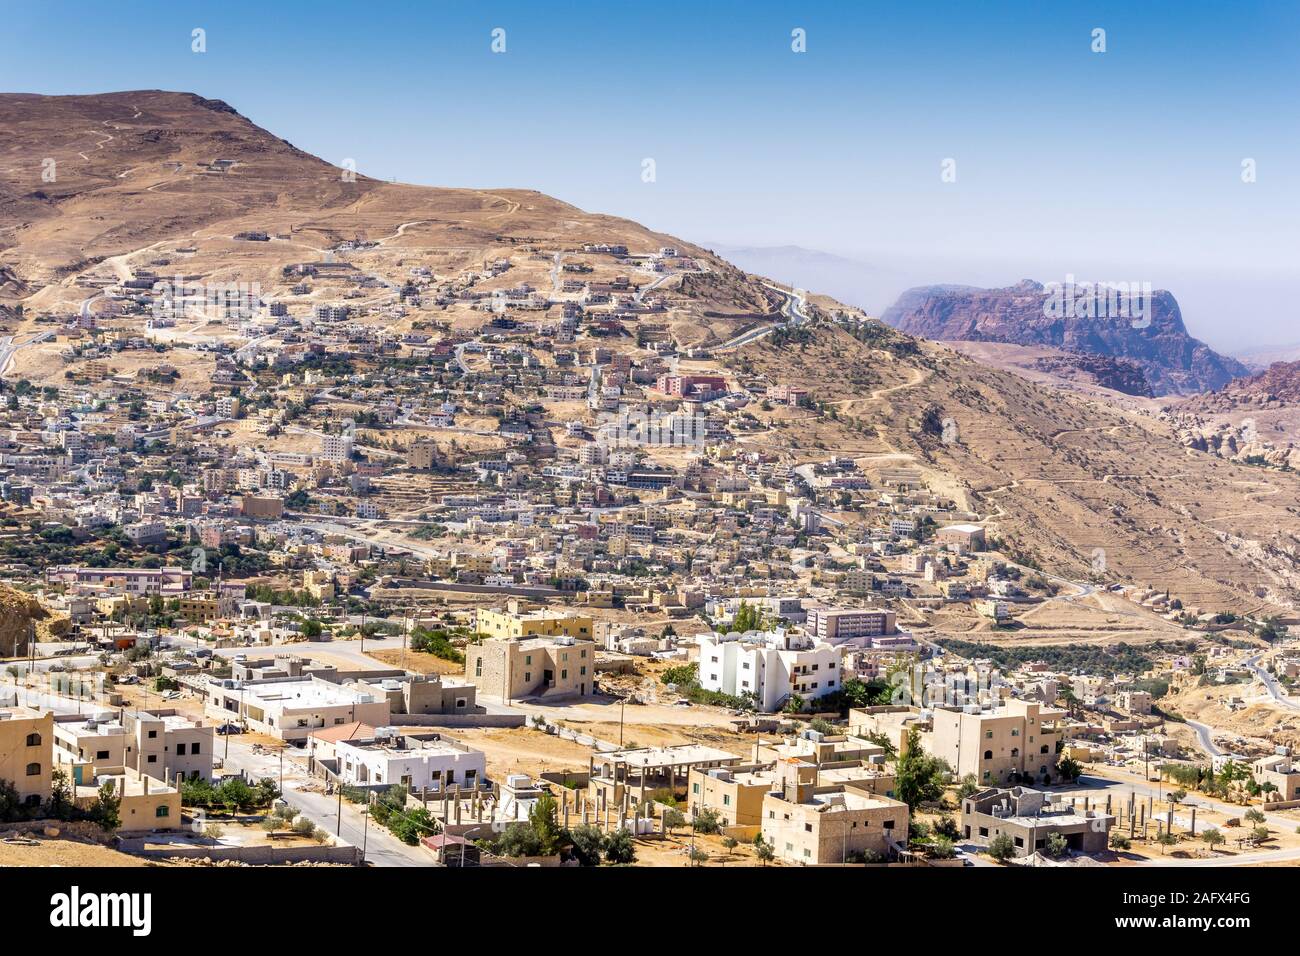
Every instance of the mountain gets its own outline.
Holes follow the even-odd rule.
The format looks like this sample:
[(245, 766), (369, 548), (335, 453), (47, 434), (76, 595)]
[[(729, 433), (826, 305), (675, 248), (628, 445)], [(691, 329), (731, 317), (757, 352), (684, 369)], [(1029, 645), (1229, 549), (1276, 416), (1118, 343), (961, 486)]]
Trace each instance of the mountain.
[[(702, 262), (707, 275), (692, 277), (692, 293), (678, 297), (683, 310), (674, 320), (685, 339), (706, 342), (729, 335), (728, 318), (752, 321), (777, 314), (781, 300), (758, 280), (700, 248), (625, 219), (590, 213), (533, 190), (444, 188), (385, 182), (331, 165), (255, 125), (227, 103), (189, 93), (152, 90), (69, 96), (0, 93), (0, 124), (7, 148), (0, 156), (0, 292), (34, 297), (29, 306), (68, 309), (76, 299), (50, 291), (90, 281), (97, 266), (120, 275), (156, 255), (172, 260), (178, 247), (260, 231), (272, 237), (272, 242), (238, 246), (238, 260), (259, 264), (264, 288), (285, 264), (321, 256), (340, 242), (356, 240), (454, 248), (470, 257), (537, 245), (573, 250), (594, 241), (653, 249), (671, 245)], [(661, 290), (672, 299), (677, 282)]]
[(1145, 316), (1074, 317), (1052, 310), (1053, 294), (1040, 283), (1026, 280), (1014, 287), (995, 289), (943, 286), (932, 286), (909, 289), (881, 316), (885, 322), (907, 333), (939, 341), (981, 341), (1048, 346), (1129, 361), (1140, 367), (1155, 395), (1190, 394), (1219, 388), (1249, 370), (1237, 360), (1219, 354), (1187, 333), (1174, 295), (1162, 290), (1153, 291)]
[[(490, 316), (478, 301), (438, 302), (434, 290), (451, 286), (486, 295), (527, 285), (547, 297), (565, 281), (564, 265), (649, 287), (660, 311), (627, 317), (627, 336), (590, 340), (585, 329), (575, 351), (597, 341), (649, 360), (633, 332), (671, 333), (682, 368), (727, 368), (755, 396), (774, 383), (804, 387), (814, 400), (808, 407), (765, 409), (752, 400), (740, 412), (735, 448), (775, 468), (851, 455), (882, 489), (882, 468), (915, 467), (939, 495), (950, 495), (1018, 555), (1051, 573), (1082, 579), (1095, 572), (1095, 551), (1105, 550), (1107, 579), (1145, 582), (1212, 610), (1294, 607), (1300, 587), (1300, 475), (1217, 458), (1184, 445), (1173, 424), (1133, 407), (1120, 410), (1094, 391), (1067, 392), (890, 328), (813, 290), (803, 308), (810, 321), (762, 339), (739, 334), (780, 318), (786, 299), (757, 277), (698, 246), (620, 218), (591, 213), (532, 190), (430, 187), (355, 178), (261, 129), (225, 103), (186, 93), (139, 91), (87, 96), (0, 95), (0, 275), (8, 304), (24, 306), (6, 314), (5, 374), (43, 388), (63, 389), (89, 362), (88, 350), (71, 348), (63, 318), (93, 309), (100, 336), (137, 339), (148, 314), (121, 284), (133, 277), (182, 273), (186, 280), (259, 282), (266, 300), (289, 303), (298, 317), (320, 304), (347, 302), (367, 325), (429, 337), (480, 333)], [(1186, 336), (1171, 296), (1162, 293), (1151, 330), (1129, 332), (1100, 325), (1037, 332), (1049, 348), (1071, 347), (1115, 358), (1114, 366), (1043, 354), (1051, 368), (1139, 390), (1140, 380), (1119, 363), (1134, 361), (1148, 381), (1191, 380), (1217, 357)], [(899, 300), (908, 313), (896, 322), (1012, 340), (1016, 316), (1032, 327), (1042, 323), (1042, 287), (1015, 290), (915, 289)], [(160, 334), (173, 375), (165, 386), (148, 384), (148, 374), (164, 360), (151, 348), (113, 351), (112, 365), (141, 388), (207, 394), (217, 367), (214, 343), (231, 350), (248, 340), (236, 323), (184, 322)], [(637, 253), (676, 247), (671, 271), (583, 248), (588, 244), (624, 244)], [(416, 272), (432, 278), (425, 302), (407, 308), (393, 292)], [(304, 435), (251, 436), (268, 447), (306, 448)], [(924, 425), (950, 418), (956, 440), (942, 443)], [(1180, 366), (1153, 347), (1177, 342), (1187, 349)], [(529, 392), (501, 400), (520, 410), (541, 399)], [(697, 359), (687, 348), (741, 342)], [(539, 360), (562, 350), (536, 335)], [(358, 353), (351, 361), (373, 370), (379, 361)]]

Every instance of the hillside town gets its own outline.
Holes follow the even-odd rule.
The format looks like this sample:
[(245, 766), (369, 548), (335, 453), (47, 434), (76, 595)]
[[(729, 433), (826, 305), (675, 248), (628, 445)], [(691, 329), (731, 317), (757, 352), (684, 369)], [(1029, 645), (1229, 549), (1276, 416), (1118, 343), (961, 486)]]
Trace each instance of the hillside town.
[[(690, 284), (720, 278), (710, 258), (673, 246), (523, 244), (480, 259), (356, 238), (283, 266), (271, 288), (214, 268), (215, 249), (174, 242), (91, 267), (79, 277), (76, 308), (29, 311), (6, 341), (0, 397), (0, 829), (38, 842), (71, 833), (103, 851), (155, 861), (448, 867), (583, 866), (1099, 866), (1300, 860), (1300, 723), (1289, 690), (1300, 677), (1300, 655), (1285, 616), (1206, 606), (1151, 582), (1116, 580), (1098, 548), (1089, 574), (1043, 565), (1004, 533), (1008, 513), (910, 453), (821, 450), (788, 437), (841, 414), (815, 386), (750, 360), (757, 348), (799, 350), (829, 334), (869, 342), (881, 367), (917, 354), (914, 342), (855, 311), (782, 285), (762, 284), (771, 318), (707, 347), (681, 338)], [(934, 446), (961, 443), (958, 424), (927, 406), (915, 431)], [(216, 239), (218, 251), (295, 241), (271, 228)]]

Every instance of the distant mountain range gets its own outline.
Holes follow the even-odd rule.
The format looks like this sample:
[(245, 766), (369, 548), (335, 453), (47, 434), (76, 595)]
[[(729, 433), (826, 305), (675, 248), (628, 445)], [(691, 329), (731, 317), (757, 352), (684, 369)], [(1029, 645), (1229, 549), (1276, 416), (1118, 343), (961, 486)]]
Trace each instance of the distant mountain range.
[(975, 341), (1047, 346), (1129, 361), (1140, 368), (1155, 395), (1190, 394), (1219, 389), (1237, 377), (1248, 375), (1250, 370), (1240, 361), (1220, 354), (1187, 333), (1175, 296), (1165, 290), (1153, 290), (1143, 318), (1115, 315), (1105, 317), (1054, 315), (1048, 305), (1051, 291), (1038, 282), (1026, 280), (1011, 288), (985, 289), (962, 286), (927, 286), (908, 289), (882, 315), (882, 320), (904, 332), (938, 341)]

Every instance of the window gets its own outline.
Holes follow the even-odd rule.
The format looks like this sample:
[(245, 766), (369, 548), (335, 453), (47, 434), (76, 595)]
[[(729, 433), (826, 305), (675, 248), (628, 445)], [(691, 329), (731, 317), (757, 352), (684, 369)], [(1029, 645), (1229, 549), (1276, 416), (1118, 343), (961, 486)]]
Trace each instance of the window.
[(41, 735), (38, 733), (33, 733), (26, 736), (26, 747), (37, 747), (41, 745), (42, 741)]
[(532, 659), (531, 655), (525, 655), (525, 664), (529, 666), (531, 665)]
[(155, 739), (157, 736), (157, 730), (150, 730), (147, 735), (148, 739)]
[(1050, 751), (1047, 745), (1042, 745), (1040, 748), (1040, 754), (1046, 754)]
[(524, 678), (526, 683), (531, 682), (531, 672), (525, 672)]
[(26, 776), (38, 776), (42, 773), (41, 763), (29, 763), (26, 767)]
[[(185, 755), (185, 743), (180, 743), (176, 745), (176, 751), (178, 755)], [(305, 721), (300, 721), (298, 726), (305, 726)]]
[(109, 758), (109, 751), (106, 750), (96, 751), (96, 760), (105, 760)]
[(156, 808), (155, 813), (155, 818), (167, 818), (170, 814), (169, 807), (165, 805), (161, 805)]
[(482, 676), (482, 658), (480, 657), (476, 659), (475, 666), (475, 676), (480, 677)]
[(992, 739), (994, 735), (992, 730), (987, 730), (985, 734), (986, 739)]
[(730, 795), (723, 795), (723, 806), (729, 806), (731, 801)]
[(1020, 729), (1013, 728), (1011, 732), (1011, 737), (1016, 737), (1020, 736)]
[(805, 823), (804, 826), (805, 831), (810, 833), (813, 831), (813, 827), (811, 823)]
[(979, 827), (978, 832), (979, 836), (986, 837), (990, 834), (987, 827)]
[(152, 754), (147, 756), (147, 763), (156, 763), (157, 759), (157, 755)]
[(562, 680), (567, 679), (567, 669), (562, 669), (561, 672), (561, 678)]
[(580, 666), (580, 675), (585, 677), (586, 673), (586, 667), (587, 666), (584, 665)]
[(992, 750), (985, 750), (983, 756), (985, 760), (992, 759), (993, 755)]
[(198, 754), (200, 751), (200, 742), (195, 742), (191, 744), (190, 753), (193, 754)]
[(696, 794), (698, 795), (700, 791), (700, 787), (699, 783), (693, 783), (692, 786), (692, 793)]

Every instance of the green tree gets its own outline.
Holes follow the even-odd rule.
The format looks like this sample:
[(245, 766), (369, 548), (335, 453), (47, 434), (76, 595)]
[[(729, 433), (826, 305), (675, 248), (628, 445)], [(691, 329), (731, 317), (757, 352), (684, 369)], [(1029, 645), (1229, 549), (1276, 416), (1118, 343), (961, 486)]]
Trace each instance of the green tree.
[(106, 831), (117, 830), (121, 824), (120, 813), (121, 797), (116, 792), (116, 784), (114, 779), (110, 778), (101, 785), (98, 791), (96, 799), (89, 812), (89, 817)]
[(567, 839), (571, 847), (573, 854), (583, 866), (599, 866), (601, 862), (604, 842), (604, 835), (599, 828), (591, 825), (583, 825), (574, 828), (568, 832)]
[(1006, 834), (1001, 834), (994, 837), (989, 843), (987, 849), (988, 854), (995, 860), (1002, 862), (1011, 858), (1015, 853), (1015, 847), (1012, 838)]
[(1048, 837), (1045, 843), (1045, 851), (1047, 855), (1055, 859), (1064, 856), (1068, 850), (1068, 842), (1064, 836), (1058, 833), (1052, 833)]
[(635, 861), (635, 846), (630, 830), (624, 828), (607, 835), (603, 847), (605, 855), (607, 861), (614, 864), (629, 864)]
[(1226, 839), (1220, 830), (1216, 828), (1208, 828), (1201, 834), (1201, 838), (1209, 847), (1212, 852), (1219, 846), (1225, 843)]
[(919, 730), (914, 727), (908, 731), (906, 751), (897, 758), (895, 769), (895, 790), (898, 798), (907, 804), (913, 813), (922, 803), (939, 801), (942, 797), (951, 768), (945, 760), (926, 753), (922, 747)]
[(550, 793), (543, 793), (534, 804), (529, 813), (529, 824), (537, 835), (538, 844), (541, 850), (541, 855), (551, 855), (559, 851), (561, 842), (561, 830), (557, 821), (557, 802)]
[(1057, 771), (1062, 779), (1071, 782), (1076, 781), (1082, 773), (1083, 768), (1079, 763), (1069, 756), (1065, 756), (1060, 759), (1057, 764)]

